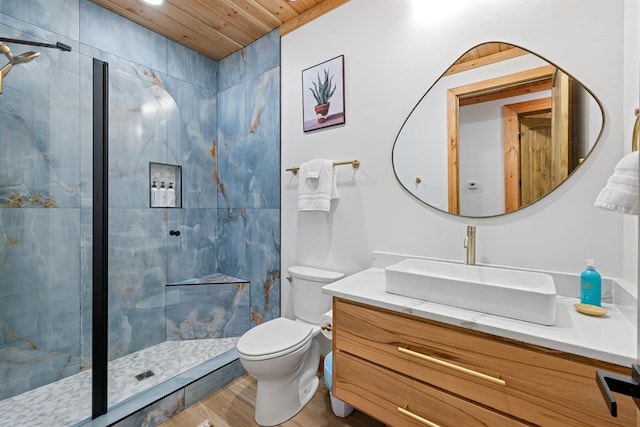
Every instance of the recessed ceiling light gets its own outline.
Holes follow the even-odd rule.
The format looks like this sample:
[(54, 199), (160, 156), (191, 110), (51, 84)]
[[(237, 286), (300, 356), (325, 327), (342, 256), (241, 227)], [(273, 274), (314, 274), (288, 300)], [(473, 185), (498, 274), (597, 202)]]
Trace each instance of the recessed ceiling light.
[(159, 5), (163, 3), (163, 0), (145, 0), (143, 1), (151, 5)]

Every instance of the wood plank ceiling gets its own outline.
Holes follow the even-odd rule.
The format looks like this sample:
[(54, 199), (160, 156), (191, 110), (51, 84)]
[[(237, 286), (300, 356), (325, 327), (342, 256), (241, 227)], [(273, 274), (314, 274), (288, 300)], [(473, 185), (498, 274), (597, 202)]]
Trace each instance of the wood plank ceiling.
[(91, 0), (97, 4), (168, 38), (215, 60), (219, 60), (241, 49), (278, 27), (282, 35), (349, 1), (347, 0), (166, 0), (160, 6), (152, 6), (140, 0)]

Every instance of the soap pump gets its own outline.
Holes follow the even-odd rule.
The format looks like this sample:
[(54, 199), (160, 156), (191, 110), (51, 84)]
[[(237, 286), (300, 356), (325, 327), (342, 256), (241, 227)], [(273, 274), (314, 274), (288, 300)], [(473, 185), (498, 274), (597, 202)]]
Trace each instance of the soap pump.
[(156, 185), (156, 181), (153, 181), (153, 183), (151, 189), (151, 206), (154, 207), (158, 206), (158, 189)]
[(167, 205), (169, 207), (175, 207), (176, 196), (175, 195), (175, 190), (172, 182), (170, 182), (169, 187), (166, 191)]
[(158, 197), (159, 205), (165, 207), (167, 206), (167, 195), (166, 191), (167, 191), (163, 181), (161, 181), (161, 186), (158, 191)]
[(583, 304), (587, 304), (597, 306), (601, 306), (601, 276), (595, 268), (595, 264), (593, 259), (586, 259), (586, 267), (580, 276), (580, 302)]

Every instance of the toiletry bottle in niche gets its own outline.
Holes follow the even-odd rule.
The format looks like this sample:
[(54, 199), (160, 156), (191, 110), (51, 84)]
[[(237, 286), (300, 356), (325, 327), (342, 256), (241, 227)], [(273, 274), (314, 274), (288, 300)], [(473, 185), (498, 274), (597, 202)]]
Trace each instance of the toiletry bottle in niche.
[(175, 207), (175, 203), (176, 199), (175, 194), (175, 190), (172, 182), (170, 182), (169, 187), (166, 191), (167, 191), (166, 196), (167, 194), (167, 206), (170, 207)]
[(151, 206), (154, 207), (158, 206), (158, 189), (156, 185), (156, 181), (153, 181), (153, 183), (151, 189)]
[(586, 259), (586, 267), (580, 276), (580, 302), (583, 304), (588, 304), (596, 306), (601, 306), (601, 276), (595, 268), (594, 259)]
[(163, 181), (162, 180), (161, 185), (161, 186), (158, 191), (158, 205), (161, 206), (167, 206), (167, 191)]

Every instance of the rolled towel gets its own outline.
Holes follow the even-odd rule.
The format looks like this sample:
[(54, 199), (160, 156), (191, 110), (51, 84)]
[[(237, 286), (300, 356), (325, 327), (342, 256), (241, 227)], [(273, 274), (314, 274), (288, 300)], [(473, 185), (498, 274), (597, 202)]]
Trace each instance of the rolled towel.
[(638, 152), (631, 152), (622, 158), (616, 166), (613, 173), (608, 180), (606, 185), (599, 194), (594, 205), (601, 208), (616, 211), (625, 214), (638, 215), (638, 204), (639, 156)]

